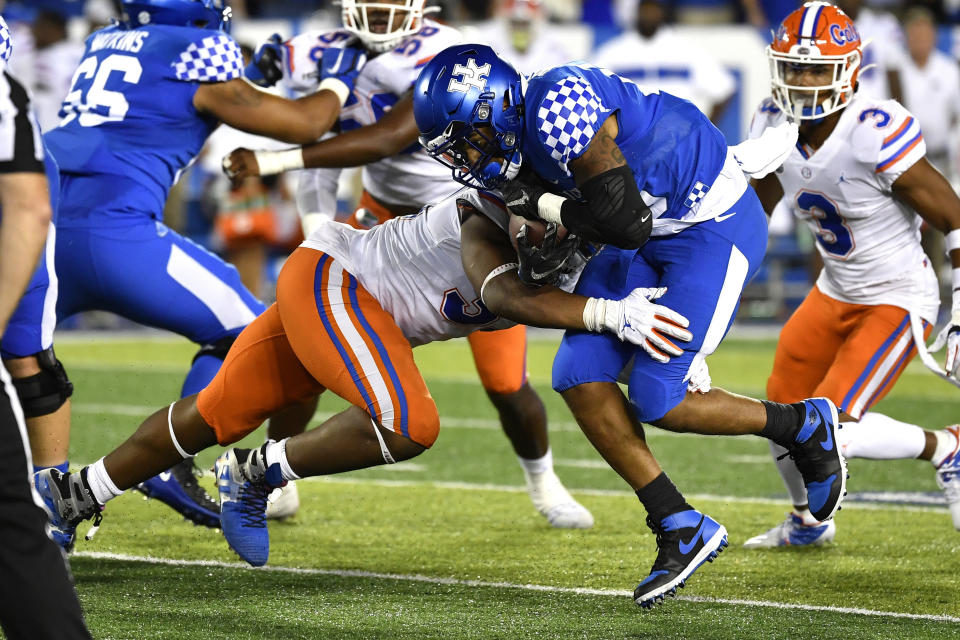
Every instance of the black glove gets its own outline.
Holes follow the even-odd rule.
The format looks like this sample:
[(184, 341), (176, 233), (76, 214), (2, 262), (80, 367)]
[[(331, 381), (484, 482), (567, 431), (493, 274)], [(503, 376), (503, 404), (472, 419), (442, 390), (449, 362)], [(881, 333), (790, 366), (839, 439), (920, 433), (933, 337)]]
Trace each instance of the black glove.
[(534, 181), (522, 181), (518, 178), (505, 183), (499, 188), (509, 212), (529, 220), (540, 220), (538, 205), (538, 200), (547, 191)]
[(266, 43), (261, 44), (257, 49), (251, 61), (245, 69), (244, 74), (247, 79), (256, 84), (263, 87), (271, 87), (283, 78), (282, 65), (282, 37), (278, 34), (273, 34)]
[(543, 240), (539, 247), (530, 244), (527, 237), (527, 225), (523, 226), (517, 236), (519, 264), (519, 276), (522, 282), (531, 286), (556, 285), (567, 271), (567, 262), (577, 254), (580, 244), (579, 238), (572, 233), (562, 240), (558, 240), (556, 223), (547, 223)]

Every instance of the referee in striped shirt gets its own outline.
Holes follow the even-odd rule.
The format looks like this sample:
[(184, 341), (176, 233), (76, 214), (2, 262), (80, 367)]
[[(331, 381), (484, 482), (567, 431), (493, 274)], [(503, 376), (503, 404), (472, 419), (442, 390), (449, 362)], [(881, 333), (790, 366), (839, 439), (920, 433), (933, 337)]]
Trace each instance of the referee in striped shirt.
[[(65, 556), (46, 531), (48, 518), (31, 479), (32, 461), (22, 410), (9, 374), (0, 363), (0, 527), (0, 627), (9, 640), (72, 640), (89, 638)], [(5, 71), (11, 51), (9, 28), (0, 16), (0, 210), (0, 336), (4, 332), (31, 277), (43, 248), (52, 211), (45, 169), (45, 156), (39, 130), (32, 114), (27, 91)]]

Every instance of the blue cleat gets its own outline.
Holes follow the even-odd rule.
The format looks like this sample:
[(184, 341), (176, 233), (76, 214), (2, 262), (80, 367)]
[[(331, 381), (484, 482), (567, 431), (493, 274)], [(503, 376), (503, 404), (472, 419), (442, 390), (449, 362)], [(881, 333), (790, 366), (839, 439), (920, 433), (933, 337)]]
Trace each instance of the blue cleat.
[(695, 510), (690, 509), (667, 516), (658, 523), (651, 516), (647, 516), (647, 524), (656, 535), (658, 554), (650, 573), (636, 588), (634, 594), (635, 603), (645, 609), (663, 601), (666, 596), (675, 596), (678, 588), (684, 587), (686, 581), (704, 562), (711, 561), (728, 545), (726, 529), (710, 517)]
[(790, 512), (784, 522), (763, 533), (750, 538), (742, 546), (747, 549), (772, 548), (783, 546), (821, 546), (834, 539), (836, 532), (835, 521), (806, 523), (802, 517)]
[(823, 523), (833, 517), (846, 493), (847, 470), (845, 460), (837, 443), (837, 431), (840, 426), (836, 406), (826, 398), (815, 398), (802, 401), (806, 412), (802, 426), (787, 447), (787, 455), (793, 459), (803, 479), (807, 492), (808, 508), (815, 519)]
[(955, 529), (960, 530), (960, 425), (953, 425), (944, 430), (953, 435), (957, 444), (950, 454), (943, 460), (937, 469), (936, 479), (939, 487), (943, 490)]
[(35, 474), (35, 486), (50, 515), (50, 534), (55, 542), (68, 552), (73, 549), (76, 537), (76, 527), (81, 521), (94, 518), (94, 524), (87, 536), (89, 540), (102, 520), (101, 512), (103, 508), (94, 498), (86, 478), (86, 468), (77, 473), (69, 473), (65, 474), (54, 468), (48, 468)]
[(212, 528), (220, 528), (220, 515), (218, 505), (197, 482), (192, 459), (186, 459), (167, 471), (163, 472), (136, 486), (137, 490), (150, 498), (156, 499), (168, 505), (188, 520), (197, 524)]
[(263, 566), (269, 557), (269, 535), (266, 522), (267, 497), (275, 487), (268, 484), (268, 475), (262, 452), (265, 447), (255, 449), (231, 449), (219, 457), (214, 465), (220, 497), (220, 516), (222, 532), (231, 549), (252, 566)]

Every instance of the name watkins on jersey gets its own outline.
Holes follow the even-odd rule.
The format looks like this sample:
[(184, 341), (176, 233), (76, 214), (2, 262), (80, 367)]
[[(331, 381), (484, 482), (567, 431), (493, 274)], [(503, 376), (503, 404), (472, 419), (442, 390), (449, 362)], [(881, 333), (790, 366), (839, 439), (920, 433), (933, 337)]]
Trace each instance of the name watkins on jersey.
[[(488, 76), (491, 70), (491, 65), (488, 63), (478, 67), (474, 58), (468, 58), (466, 66), (458, 64), (454, 66), (448, 88), (448, 92), (452, 92), (457, 91), (465, 93), (469, 92), (471, 87), (475, 88), (482, 92), (485, 88)], [(460, 77), (459, 81), (457, 78), (458, 74)]]
[(136, 53), (142, 49), (143, 42), (151, 33), (144, 31), (135, 31), (109, 33), (101, 34), (95, 36), (90, 46), (90, 51), (97, 51), (105, 48), (116, 49), (127, 52)]

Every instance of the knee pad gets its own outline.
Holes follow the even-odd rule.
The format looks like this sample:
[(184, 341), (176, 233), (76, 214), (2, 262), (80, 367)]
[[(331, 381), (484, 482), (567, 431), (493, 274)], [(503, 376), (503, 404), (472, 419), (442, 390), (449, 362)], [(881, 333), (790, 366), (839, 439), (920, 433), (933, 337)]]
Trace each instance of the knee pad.
[(51, 414), (58, 410), (71, 396), (73, 392), (73, 385), (70, 381), (62, 364), (56, 357), (52, 347), (34, 355), (41, 370), (39, 373), (23, 378), (13, 378), (13, 384), (17, 391), (25, 418), (33, 418)]
[(208, 356), (217, 358), (222, 361), (226, 358), (227, 354), (238, 336), (228, 336), (211, 343), (202, 345), (191, 362), (194, 363), (201, 357)]

